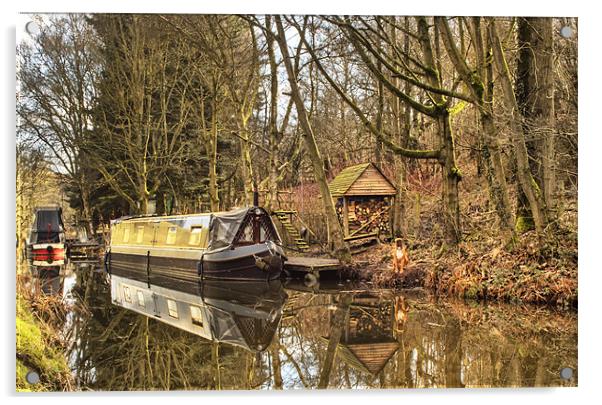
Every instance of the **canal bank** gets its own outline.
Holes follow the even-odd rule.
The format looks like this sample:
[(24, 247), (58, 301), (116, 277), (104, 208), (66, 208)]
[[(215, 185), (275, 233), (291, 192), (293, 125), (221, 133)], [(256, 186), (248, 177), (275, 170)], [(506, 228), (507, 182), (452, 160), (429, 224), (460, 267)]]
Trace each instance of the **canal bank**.
[(73, 387), (73, 378), (65, 356), (65, 344), (61, 341), (56, 319), (57, 307), (63, 305), (52, 297), (39, 297), (35, 298), (25, 295), (18, 295), (17, 299), (16, 324), (16, 390), (25, 392), (36, 391), (70, 391)]
[(355, 257), (358, 263), (363, 263), (345, 275), (351, 278), (358, 278), (380, 287), (395, 288), (408, 288), (423, 287), (439, 297), (451, 297), (491, 301), (514, 302), (549, 305), (576, 309), (578, 300), (577, 269), (577, 234), (568, 232), (546, 240), (541, 247), (532, 231), (520, 236), (512, 247), (502, 246), (495, 238), (488, 239), (484, 236), (464, 242), (453, 248), (445, 248), (433, 241), (416, 241), (408, 243), (410, 261), (401, 274), (393, 271), (393, 247), (388, 244), (377, 246)]

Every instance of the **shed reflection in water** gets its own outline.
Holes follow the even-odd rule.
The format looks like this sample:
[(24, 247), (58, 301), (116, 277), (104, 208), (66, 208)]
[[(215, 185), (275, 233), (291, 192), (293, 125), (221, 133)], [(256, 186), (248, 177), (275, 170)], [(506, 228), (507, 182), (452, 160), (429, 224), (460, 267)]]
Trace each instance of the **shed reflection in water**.
[[(73, 288), (74, 304), (72, 364), (81, 389), (113, 390), (198, 389), (380, 388), (419, 387), (484, 387), (576, 385), (577, 375), (568, 381), (560, 380), (559, 373), (562, 367), (577, 368), (577, 314), (539, 308), (498, 304), (492, 305), (470, 304), (459, 301), (435, 301), (424, 293), (371, 290), (355, 285), (322, 285), (309, 289), (299, 283), (184, 283), (155, 278), (135, 280), (122, 273), (109, 277), (97, 269), (76, 269), (77, 281)], [(124, 287), (131, 289), (126, 301)]]

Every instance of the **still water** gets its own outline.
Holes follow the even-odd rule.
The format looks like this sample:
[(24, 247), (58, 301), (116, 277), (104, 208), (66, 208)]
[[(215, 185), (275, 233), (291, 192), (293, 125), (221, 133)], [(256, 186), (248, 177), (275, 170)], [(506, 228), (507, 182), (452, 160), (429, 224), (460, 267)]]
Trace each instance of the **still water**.
[(373, 289), (369, 286), (332, 281), (309, 287), (300, 282), (289, 281), (264, 283), (190, 283), (158, 278), (141, 279), (125, 274), (108, 276), (99, 264), (71, 264), (66, 267), (34, 269), (40, 293), (62, 295), (69, 308), (63, 332), (71, 344), (67, 353), (79, 390), (145, 390), (359, 388), (491, 387), (577, 386), (577, 373), (569, 380), (560, 379), (560, 370), (567, 366), (577, 371), (577, 314), (536, 307), (504, 304), (485, 304), (437, 299), (420, 290), (400, 291)]

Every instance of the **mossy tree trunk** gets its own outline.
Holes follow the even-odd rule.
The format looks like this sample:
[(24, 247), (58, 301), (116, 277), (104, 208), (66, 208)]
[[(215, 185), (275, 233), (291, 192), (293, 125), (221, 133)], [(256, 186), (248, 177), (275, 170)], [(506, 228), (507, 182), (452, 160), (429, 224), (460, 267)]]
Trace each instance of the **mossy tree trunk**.
[[(518, 55), (516, 71), (515, 87), (517, 103), (523, 119), (522, 123), (525, 133), (531, 173), (541, 190), (547, 215), (550, 220), (555, 217), (556, 202), (555, 155), (555, 127), (553, 53), (553, 20), (549, 18), (518, 18)], [(517, 230), (524, 231), (531, 229), (535, 226), (529, 207), (529, 200), (522, 190), (517, 196)]]
[[(492, 66), (489, 53), (485, 51), (485, 46), (481, 28), (480, 18), (476, 17), (471, 19), (470, 35), (474, 44), (476, 56), (476, 68), (469, 67), (463, 52), (458, 49), (455, 42), (446, 18), (436, 16), (436, 22), (441, 32), (444, 45), (454, 67), (469, 90), (473, 104), (477, 107), (480, 115), (480, 122), (482, 130), (483, 152), (489, 191), (499, 218), (502, 229), (508, 236), (512, 236), (514, 227), (508, 189), (503, 166), (497, 130), (493, 118), (493, 81)], [(458, 20), (458, 24), (463, 27), (463, 20)]]
[[(396, 192), (393, 208), (393, 224), (392, 228), (394, 237), (406, 237), (407, 233), (406, 206), (406, 185), (407, 167), (406, 160), (396, 155), (396, 169), (397, 173)], [(395, 130), (399, 135), (399, 144), (407, 148), (409, 139), (411, 134), (412, 124), (411, 118), (412, 110), (407, 104), (403, 106), (403, 116), (400, 99), (395, 96), (392, 102), (396, 118), (395, 123)], [(409, 36), (405, 35), (404, 38), (403, 48), (406, 55), (404, 63), (409, 64)], [(394, 42), (392, 46), (396, 46), (397, 34), (395, 26), (391, 25), (391, 36)], [(411, 87), (409, 83), (405, 81), (404, 86), (404, 92), (411, 97)], [(404, 17), (404, 29), (409, 32), (409, 17)], [(400, 79), (394, 78), (396, 86), (400, 86)]]
[[(278, 67), (274, 50), (274, 42), (272, 37), (267, 37), (267, 51), (271, 77), (270, 84), (270, 100), (268, 124), (269, 138), (269, 169), (267, 185), (268, 192), (265, 199), (265, 208), (269, 210), (273, 209), (277, 201), (278, 185), (277, 158), (277, 141), (279, 137), (278, 130), (278, 91), (279, 87), (278, 82)], [(272, 28), (271, 21), (271, 16), (266, 16), (266, 30), (271, 32)]]
[[(435, 93), (431, 97), (436, 106), (432, 114), (436, 120), (439, 134), (440, 150), (439, 162), (442, 167), (443, 185), (443, 212), (445, 220), (445, 232), (447, 241), (453, 244), (458, 243), (461, 239), (460, 211), (458, 189), (458, 183), (461, 178), (461, 173), (456, 164), (455, 145), (451, 124), (451, 118), (449, 108), (449, 99), (443, 95)], [(427, 81), (433, 88), (442, 88), (441, 71), (436, 61), (440, 60), (440, 55), (434, 55), (427, 19), (423, 17), (417, 17), (418, 35), (427, 69)], [(435, 52), (439, 51), (438, 47), (435, 47)]]
[(493, 52), (493, 57), (499, 73), (504, 96), (503, 101), (507, 110), (511, 112), (510, 119), (510, 125), (517, 166), (517, 175), (521, 189), (525, 196), (529, 204), (536, 231), (541, 235), (548, 223), (548, 219), (545, 207), (545, 202), (541, 190), (532, 173), (529, 164), (529, 157), (524, 129), (520, 110), (512, 84), (509, 69), (504, 54), (499, 36), (493, 18), (488, 18), (488, 36)]
[(438, 120), (439, 131), (443, 139), (443, 143), (441, 151), (440, 163), (443, 169), (443, 197), (445, 221), (445, 228), (446, 238), (450, 243), (454, 244), (460, 241), (462, 235), (460, 219), (460, 209), (458, 189), (458, 184), (461, 179), (461, 173), (456, 164), (454, 136), (452, 131), (449, 111), (446, 108)]

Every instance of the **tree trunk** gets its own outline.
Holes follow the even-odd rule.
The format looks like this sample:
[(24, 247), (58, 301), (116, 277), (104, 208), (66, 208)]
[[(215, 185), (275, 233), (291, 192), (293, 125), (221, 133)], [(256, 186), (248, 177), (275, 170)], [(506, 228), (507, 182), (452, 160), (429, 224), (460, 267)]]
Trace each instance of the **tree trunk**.
[(517, 176), (522, 190), (528, 200), (531, 212), (537, 232), (541, 235), (548, 222), (545, 210), (545, 205), (541, 191), (539, 186), (533, 177), (529, 165), (529, 159), (522, 122), (522, 118), (512, 85), (509, 71), (493, 18), (489, 18), (489, 23), (488, 28), (489, 34), (489, 38), (493, 51), (494, 60), (500, 75), (500, 80), (504, 95), (503, 99), (506, 109), (511, 112), (510, 123), (513, 143), (515, 152), (517, 167)]
[[(396, 156), (396, 165), (398, 178), (396, 184), (396, 193), (393, 208), (393, 237), (404, 237), (407, 235), (406, 202), (407, 198), (406, 191), (406, 185), (407, 167), (406, 160), (402, 157)], [(400, 135), (400, 145), (407, 148), (411, 130), (411, 108), (405, 105), (403, 117), (398, 117), (397, 122), (397, 131)], [(396, 99), (396, 109), (400, 115), (399, 99)], [(406, 83), (406, 92), (410, 94), (409, 84)]]
[(146, 182), (147, 180), (145, 176), (141, 174), (139, 177), (138, 194), (137, 206), (138, 214), (143, 214), (141, 215), (147, 214), (148, 202), (148, 195)]
[[(439, 162), (442, 167), (443, 185), (443, 209), (446, 238), (449, 243), (454, 244), (458, 243), (461, 239), (460, 215), (458, 189), (458, 183), (461, 178), (461, 173), (456, 165), (454, 140), (452, 131), (448, 100), (440, 94), (433, 94), (432, 98), (438, 107), (433, 115), (437, 121), (441, 151)], [(425, 59), (426, 65), (430, 67), (430, 72), (427, 76), (430, 85), (437, 88), (442, 88), (441, 81), (441, 74), (436, 61), (440, 59), (440, 55), (435, 59), (429, 33), (429, 25), (425, 17), (416, 17), (417, 21), (419, 39)]]
[[(254, 189), (253, 184), (253, 174), (250, 150), (248, 140), (249, 135), (247, 129), (244, 127), (241, 135), (244, 139), (240, 140), (241, 155), (242, 171), (242, 175), (244, 186), (244, 203), (247, 205), (252, 205), (253, 201), (253, 195)], [(246, 127), (246, 124), (243, 125)]]
[(86, 229), (90, 237), (93, 237), (94, 231), (92, 221), (92, 213), (90, 207), (90, 189), (86, 182), (83, 178), (79, 185), (80, 194), (82, 206), (82, 213), (83, 219), (85, 223)]
[(461, 178), (461, 173), (456, 165), (455, 154), (455, 148), (449, 112), (446, 110), (438, 119), (439, 130), (443, 141), (440, 161), (442, 166), (443, 178), (443, 196), (446, 238), (450, 243), (455, 244), (461, 240), (460, 209), (459, 204), (458, 183)]
[[(383, 129), (384, 98), (384, 87), (382, 81), (379, 81), (377, 85), (378, 94), (377, 103), (376, 127), (377, 131), (382, 133)], [(382, 170), (383, 156), (383, 145), (378, 138), (375, 141), (375, 163), (379, 170)], [(380, 63), (377, 63), (379, 71), (383, 71)]]
[(436, 17), (436, 22), (441, 31), (443, 42), (452, 63), (470, 92), (471, 102), (477, 106), (480, 116), (480, 120), (483, 136), (483, 152), (489, 191), (499, 217), (502, 229), (513, 236), (513, 223), (506, 181), (503, 166), (497, 132), (493, 119), (493, 82), (492, 65), (485, 52), (485, 48), (481, 29), (480, 18), (476, 17), (472, 18), (472, 31), (471, 35), (474, 43), (478, 69), (474, 70), (469, 67), (465, 57), (458, 49), (446, 19), (441, 17)]
[(217, 177), (217, 125), (216, 112), (217, 114), (216, 102), (214, 98), (213, 102), (211, 122), (211, 125), (207, 148), (209, 157), (209, 189), (210, 209), (213, 213), (219, 211), (219, 201)]
[(320, 378), (318, 384), (318, 388), (323, 389), (327, 388), (329, 381), (337, 350), (339, 344), (344, 330), (350, 305), (352, 301), (352, 296), (349, 294), (342, 294), (340, 301), (333, 315), (331, 328), (329, 334), (329, 339), (324, 363), (320, 371)]
[(498, 139), (499, 133), (494, 123), (493, 98), (494, 87), (493, 76), (493, 63), (490, 59), (490, 52), (485, 53), (483, 49), (483, 41), (479, 23), (477, 26), (477, 39), (479, 42), (479, 51), (483, 58), (485, 82), (483, 88), (482, 110), (480, 109), (484, 145), (488, 156), (486, 163), (488, 170), (488, 175), (491, 179), (491, 191), (501, 225), (502, 229), (508, 233), (508, 236), (514, 237), (514, 221), (502, 158), (500, 144)]
[[(277, 199), (278, 186), (277, 159), (278, 117), (278, 68), (275, 55), (273, 43), (273, 38), (269, 37), (267, 40), (267, 47), (270, 70), (270, 99), (268, 128), (269, 134), (269, 167), (268, 182), (267, 186), (268, 192), (265, 199), (265, 208), (269, 210), (273, 210)], [(271, 30), (271, 17), (266, 15), (266, 29)]]
[(493, 116), (487, 113), (481, 113), (481, 125), (483, 133), (483, 153), (485, 162), (486, 172), (490, 189), (490, 194), (495, 205), (495, 209), (499, 218), (501, 227), (509, 236), (513, 236), (514, 223), (508, 190), (501, 153), (499, 142), (497, 140), (497, 131), (493, 120)]
[(343, 237), (343, 232), (339, 223), (334, 204), (328, 185), (322, 159), (320, 155), (313, 131), (297, 82), (297, 75), (293, 68), (289, 53), (284, 30), (280, 16), (275, 17), (278, 34), (276, 38), (283, 56), (283, 61), (285, 65), (293, 99), (297, 111), (299, 122), (303, 130), (303, 137), (305, 141), (306, 149), (308, 155), (312, 163), (314, 175), (319, 187), (324, 206), (325, 213), (330, 224), (330, 239), (334, 246), (334, 255), (344, 262), (351, 262), (351, 256), (349, 248), (346, 244)]
[[(556, 200), (555, 171), (555, 141), (554, 81), (553, 50), (553, 21), (549, 18), (518, 18), (518, 45), (519, 49), (516, 79), (516, 96), (519, 108), (523, 117), (523, 126), (527, 140), (527, 148), (530, 155), (530, 166), (532, 174), (542, 189), (542, 193), (548, 219), (555, 218)], [(524, 213), (524, 203), (528, 200), (525, 195), (519, 195), (519, 210)]]
[[(406, 206), (405, 208), (406, 196), (406, 184), (407, 166), (404, 157), (395, 156), (397, 173), (396, 192), (393, 208), (393, 224), (392, 228), (394, 237), (406, 237), (407, 233), (407, 222), (405, 218)], [(401, 103), (398, 97), (394, 97), (393, 106), (396, 117), (395, 126), (396, 133), (400, 134), (399, 144), (403, 147), (407, 149), (412, 127), (411, 116), (411, 108), (406, 103), (403, 110), (403, 116), (401, 116)], [(403, 48), (405, 56), (405, 63), (409, 63), (409, 36), (404, 34), (404, 41)], [(409, 82), (405, 82), (404, 91), (408, 96), (411, 96), (411, 87)], [(404, 29), (409, 32), (409, 18), (404, 16)], [(391, 25), (392, 37), (395, 41), (397, 37), (395, 26)], [(396, 85), (399, 86), (399, 78), (395, 78)]]
[(480, 23), (480, 19), (474, 18), (475, 24), (475, 38), (478, 42), (477, 50), (481, 59), (480, 64), (484, 65), (481, 70), (484, 74), (483, 93), (481, 104), (482, 108), (479, 109), (483, 134), (483, 140), (486, 157), (485, 163), (487, 168), (487, 174), (489, 178), (490, 190), (500, 222), (502, 230), (510, 237), (514, 237), (514, 219), (512, 212), (502, 157), (500, 143), (498, 139), (499, 133), (494, 123), (493, 98), (494, 87), (493, 76), (493, 65), (490, 52), (485, 52), (484, 48), (483, 39)]

